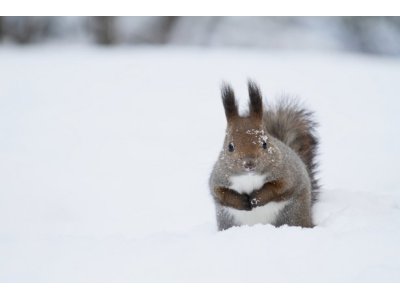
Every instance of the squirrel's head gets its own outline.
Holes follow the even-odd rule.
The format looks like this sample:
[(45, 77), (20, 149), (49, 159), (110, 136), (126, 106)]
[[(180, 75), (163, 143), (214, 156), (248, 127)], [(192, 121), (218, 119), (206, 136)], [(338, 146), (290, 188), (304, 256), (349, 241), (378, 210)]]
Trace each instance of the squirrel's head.
[(222, 88), (221, 93), (227, 121), (227, 127), (223, 150), (221, 154), (221, 158), (226, 166), (234, 173), (241, 173), (252, 172), (263, 173), (268, 171), (268, 169), (273, 167), (279, 158), (278, 148), (274, 145), (275, 139), (268, 134), (265, 130), (263, 122), (263, 103), (260, 90), (254, 82), (248, 81), (249, 103), (249, 111), (247, 116), (240, 116), (238, 112), (238, 108), (233, 89), (225, 83)]

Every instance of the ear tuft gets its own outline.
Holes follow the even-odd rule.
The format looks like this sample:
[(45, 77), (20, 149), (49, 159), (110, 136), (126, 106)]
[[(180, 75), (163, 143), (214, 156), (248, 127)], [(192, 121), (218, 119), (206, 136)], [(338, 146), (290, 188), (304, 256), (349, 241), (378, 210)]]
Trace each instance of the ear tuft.
[(254, 81), (250, 80), (248, 82), (248, 89), (250, 100), (250, 105), (249, 103), (250, 109), (250, 117), (254, 117), (260, 119), (262, 119), (263, 111), (262, 96), (260, 90), (258, 86)]
[(234, 92), (230, 85), (224, 82), (221, 88), (221, 96), (222, 98), (225, 111), (226, 117), (228, 121), (233, 118), (237, 116), (238, 116), (238, 109), (235, 98)]

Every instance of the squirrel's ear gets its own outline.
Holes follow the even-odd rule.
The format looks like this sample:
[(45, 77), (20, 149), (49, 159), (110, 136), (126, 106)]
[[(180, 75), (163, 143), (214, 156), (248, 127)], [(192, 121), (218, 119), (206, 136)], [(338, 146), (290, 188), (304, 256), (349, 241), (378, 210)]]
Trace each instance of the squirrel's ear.
[(254, 117), (258, 119), (262, 119), (263, 113), (263, 109), (262, 98), (260, 90), (256, 83), (252, 82), (254, 81), (249, 80), (248, 83), (248, 89), (250, 100), (250, 117)]
[(235, 98), (234, 92), (230, 85), (224, 83), (221, 88), (221, 96), (222, 98), (225, 111), (226, 117), (228, 121), (232, 119), (233, 118), (238, 116), (238, 109), (237, 104)]

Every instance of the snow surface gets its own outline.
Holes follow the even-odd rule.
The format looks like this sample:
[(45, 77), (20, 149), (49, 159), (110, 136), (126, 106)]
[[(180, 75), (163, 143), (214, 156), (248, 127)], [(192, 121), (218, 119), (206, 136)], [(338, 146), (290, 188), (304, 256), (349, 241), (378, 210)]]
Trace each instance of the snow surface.
[[(216, 281), (297, 282), (400, 281), (400, 185), (398, 181), (400, 144), (398, 136), (400, 107), (400, 63), (399, 59), (326, 53), (186, 48), (65, 48), (50, 46), (21, 48), (0, 48), (0, 281), (102, 282), (107, 281)], [(312, 229), (258, 225), (217, 232), (213, 204), (207, 186), (209, 174), (223, 142), (225, 119), (219, 93), (221, 80), (231, 81), (243, 105), (246, 101), (246, 77), (257, 80), (269, 101), (283, 93), (298, 95), (314, 111), (321, 125), (319, 131), (321, 139), (320, 174), (323, 189), (320, 202), (314, 206), (314, 217), (318, 226)]]

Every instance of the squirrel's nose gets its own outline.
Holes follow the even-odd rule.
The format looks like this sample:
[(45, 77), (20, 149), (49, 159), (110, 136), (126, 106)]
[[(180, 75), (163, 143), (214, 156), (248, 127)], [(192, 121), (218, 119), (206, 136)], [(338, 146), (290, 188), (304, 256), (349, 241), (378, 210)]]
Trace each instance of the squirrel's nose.
[(243, 165), (245, 169), (249, 171), (254, 170), (256, 165), (254, 160), (252, 159), (246, 159), (243, 161)]

